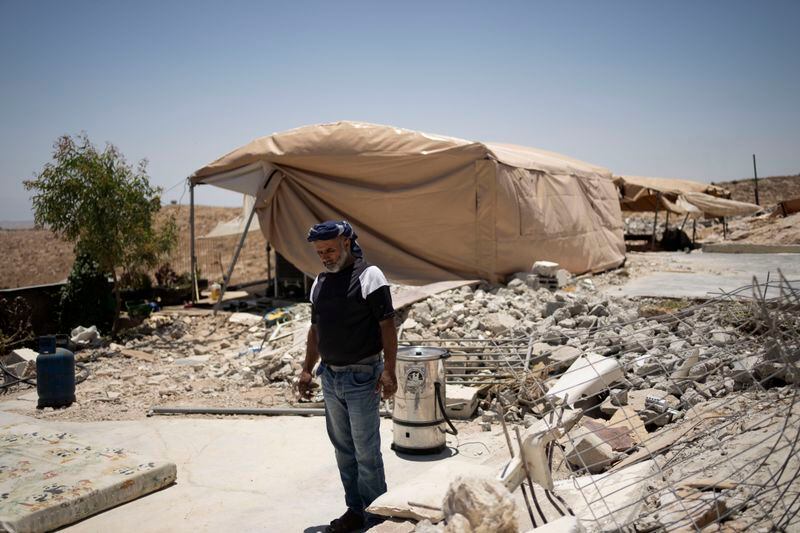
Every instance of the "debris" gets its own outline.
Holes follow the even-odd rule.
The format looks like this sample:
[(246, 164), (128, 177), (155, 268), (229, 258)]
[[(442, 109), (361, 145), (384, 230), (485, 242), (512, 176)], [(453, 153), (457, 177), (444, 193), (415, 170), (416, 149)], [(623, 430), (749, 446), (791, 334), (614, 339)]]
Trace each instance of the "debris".
[(474, 533), (514, 533), (518, 532), (516, 512), (516, 505), (508, 490), (500, 482), (474, 477), (458, 477), (451, 483), (443, 500), (442, 508), (447, 519), (456, 515), (461, 515), (466, 518)]
[(607, 466), (616, 461), (618, 457), (609, 444), (597, 434), (592, 432), (583, 431), (579, 430), (568, 433), (565, 439), (565, 455), (570, 464), (580, 470), (595, 474), (603, 472)]
[(133, 358), (149, 362), (154, 362), (158, 359), (155, 355), (138, 350), (123, 348), (119, 350), (121, 354), (127, 357)]
[(261, 316), (248, 313), (240, 312), (232, 313), (228, 319), (229, 322), (236, 324), (256, 325), (261, 323), (263, 320)]
[(583, 533), (586, 531), (577, 517), (570, 515), (566, 515), (533, 529), (527, 533)]
[(70, 341), (80, 346), (94, 346), (98, 344), (100, 340), (100, 336), (96, 326), (93, 325), (88, 328), (79, 325), (70, 332), (71, 337)]
[(678, 489), (674, 491), (668, 491), (661, 495), (659, 506), (659, 523), (670, 531), (695, 531), (703, 528), (709, 524), (725, 517), (727, 510), (725, 500), (715, 493), (692, 491), (692, 489)]
[(557, 398), (562, 401), (572, 404), (583, 397), (592, 396), (608, 388), (614, 383), (624, 378), (624, 374), (616, 359), (605, 357), (595, 353), (587, 353), (574, 361), (570, 367), (548, 391), (547, 396)]

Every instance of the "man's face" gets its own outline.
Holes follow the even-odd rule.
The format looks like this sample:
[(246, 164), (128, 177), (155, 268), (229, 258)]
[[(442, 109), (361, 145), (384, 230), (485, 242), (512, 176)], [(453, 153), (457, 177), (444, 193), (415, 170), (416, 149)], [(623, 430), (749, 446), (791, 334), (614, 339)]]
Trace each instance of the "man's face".
[(334, 239), (317, 241), (313, 242), (317, 253), (325, 268), (330, 272), (338, 272), (346, 265), (349, 259), (349, 240), (340, 236)]

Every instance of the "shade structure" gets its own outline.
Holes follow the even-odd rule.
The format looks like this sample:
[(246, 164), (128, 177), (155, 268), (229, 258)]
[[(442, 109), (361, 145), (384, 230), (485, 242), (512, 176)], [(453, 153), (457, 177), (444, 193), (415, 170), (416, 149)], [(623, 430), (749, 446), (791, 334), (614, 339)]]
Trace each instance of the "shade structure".
[(529, 269), (535, 260), (553, 260), (574, 273), (606, 270), (624, 262), (622, 222), (617, 193), (609, 170), (554, 153), (515, 145), (477, 142), (380, 125), (346, 121), (299, 128), (256, 139), (197, 170), (190, 178), (193, 184), (209, 184), (255, 196), (261, 231), (278, 252), (311, 276), (320, 270), (319, 259), (305, 239), (308, 227), (324, 219), (347, 219), (355, 227), (368, 260), (380, 266), (393, 281), (416, 284), (447, 280), (484, 278), (495, 282), (512, 273)]

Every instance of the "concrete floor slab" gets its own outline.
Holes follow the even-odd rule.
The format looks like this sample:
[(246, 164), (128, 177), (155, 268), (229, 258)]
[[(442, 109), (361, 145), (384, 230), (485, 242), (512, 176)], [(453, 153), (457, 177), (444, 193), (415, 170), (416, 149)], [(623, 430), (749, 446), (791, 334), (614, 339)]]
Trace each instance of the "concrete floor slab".
[[(145, 532), (264, 531), (320, 531), (345, 509), (343, 493), (332, 449), (326, 434), (324, 417), (274, 417), (253, 419), (231, 418), (150, 418), (146, 420), (84, 423), (55, 420), (38, 420), (2, 411), (12, 404), (0, 404), (0, 425), (24, 422), (34, 424), (48, 431), (67, 431), (110, 447), (121, 446), (159, 461), (172, 461), (178, 466), (177, 483), (170, 488), (96, 515), (65, 529), (70, 532), (125, 531)], [(399, 456), (390, 450), (392, 422), (381, 420), (382, 447), (389, 488), (396, 486), (428, 470), (438, 462), (451, 460), (484, 462), (493, 450), (502, 449), (502, 436), (493, 431), (471, 435), (453, 456), (419, 457)]]
[[(770, 282), (778, 279), (778, 269), (789, 280), (800, 280), (800, 255), (787, 253), (775, 254), (721, 253), (710, 253), (694, 252), (690, 254), (679, 252), (663, 252), (652, 255), (664, 260), (664, 266), (655, 266), (652, 274), (633, 279), (620, 287), (609, 288), (606, 292), (613, 296), (642, 297), (690, 298), (702, 299), (715, 297), (724, 291), (729, 292), (751, 284), (754, 276), (762, 283), (766, 283), (768, 274)], [(777, 290), (772, 290), (766, 295), (771, 296), (777, 295)]]

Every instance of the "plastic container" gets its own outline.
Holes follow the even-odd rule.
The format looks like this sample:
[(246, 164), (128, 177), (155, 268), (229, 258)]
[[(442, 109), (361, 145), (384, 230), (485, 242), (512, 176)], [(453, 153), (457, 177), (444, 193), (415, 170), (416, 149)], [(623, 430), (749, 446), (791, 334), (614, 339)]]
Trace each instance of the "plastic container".
[(218, 302), (221, 297), (221, 285), (218, 283), (212, 283), (210, 291), (210, 302)]

